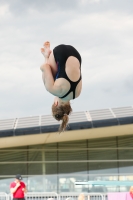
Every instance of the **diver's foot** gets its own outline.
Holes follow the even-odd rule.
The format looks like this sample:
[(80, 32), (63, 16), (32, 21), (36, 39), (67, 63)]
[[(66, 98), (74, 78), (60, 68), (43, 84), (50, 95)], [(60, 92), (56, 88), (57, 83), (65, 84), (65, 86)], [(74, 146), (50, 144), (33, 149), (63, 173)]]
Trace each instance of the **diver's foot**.
[(51, 54), (50, 46), (50, 42), (48, 41), (46, 41), (43, 46), (45, 47), (43, 48), (41, 48), (41, 52), (44, 56), (45, 58), (49, 58), (50, 52)]

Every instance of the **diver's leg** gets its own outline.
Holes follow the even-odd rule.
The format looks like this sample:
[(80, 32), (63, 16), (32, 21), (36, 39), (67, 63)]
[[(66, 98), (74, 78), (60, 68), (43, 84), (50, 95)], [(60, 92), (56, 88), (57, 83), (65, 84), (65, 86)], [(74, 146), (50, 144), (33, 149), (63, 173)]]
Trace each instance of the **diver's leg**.
[(40, 68), (42, 70), (44, 64), (47, 64), (50, 65), (52, 71), (53, 77), (55, 77), (58, 69), (57, 66), (57, 65), (54, 58), (53, 51), (50, 50), (50, 41), (49, 43), (48, 41), (44, 43), (44, 47), (42, 49), (41, 47), (41, 52), (44, 56), (45, 58), (45, 62), (44, 63)]
[(51, 53), (50, 46), (50, 41), (49, 43), (48, 41), (44, 43), (44, 47), (42, 49), (41, 47), (41, 52), (43, 55), (45, 59), (45, 63), (43, 64), (48, 64), (48, 59)]
[(50, 43), (49, 42), (45, 42), (44, 44), (44, 48), (41, 48), (41, 51), (44, 56), (45, 60), (43, 66), (42, 64), (40, 68), (42, 72), (42, 77), (46, 90), (50, 92), (51, 93), (52, 93), (54, 84), (54, 79), (52, 69), (49, 63), (49, 56), (51, 53), (50, 47)]

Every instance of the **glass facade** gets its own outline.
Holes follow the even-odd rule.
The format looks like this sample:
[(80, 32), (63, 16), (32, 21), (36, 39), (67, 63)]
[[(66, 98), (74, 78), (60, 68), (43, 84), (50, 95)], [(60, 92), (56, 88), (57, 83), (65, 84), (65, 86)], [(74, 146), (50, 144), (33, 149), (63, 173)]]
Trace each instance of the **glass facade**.
[(64, 192), (110, 192), (129, 191), (129, 186), (97, 186), (79, 185), (75, 185), (75, 181), (102, 180), (133, 180), (133, 134), (128, 136), (115, 137), (105, 138), (101, 138), (86, 140), (65, 142), (40, 145), (17, 147), (16, 148), (0, 149), (0, 192), (4, 192), (9, 193), (9, 188), (10, 184), (14, 179), (15, 175), (19, 173), (23, 176), (23, 179), (27, 186), (29, 192), (55, 192), (59, 193)]

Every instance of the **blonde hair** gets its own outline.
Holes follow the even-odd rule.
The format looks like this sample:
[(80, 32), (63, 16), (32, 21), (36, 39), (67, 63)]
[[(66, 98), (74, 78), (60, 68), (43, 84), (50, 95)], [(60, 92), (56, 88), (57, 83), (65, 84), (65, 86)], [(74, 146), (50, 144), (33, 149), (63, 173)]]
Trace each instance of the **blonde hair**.
[(72, 112), (72, 109), (69, 102), (65, 103), (61, 103), (61, 105), (57, 106), (56, 107), (53, 103), (52, 108), (53, 117), (58, 121), (62, 120), (62, 122), (59, 128), (59, 133), (63, 132), (66, 128), (68, 123), (69, 119), (68, 115)]
[(85, 198), (84, 194), (82, 193), (78, 196), (78, 200), (84, 200)]
[(133, 193), (133, 186), (131, 186), (129, 191), (132, 193)]

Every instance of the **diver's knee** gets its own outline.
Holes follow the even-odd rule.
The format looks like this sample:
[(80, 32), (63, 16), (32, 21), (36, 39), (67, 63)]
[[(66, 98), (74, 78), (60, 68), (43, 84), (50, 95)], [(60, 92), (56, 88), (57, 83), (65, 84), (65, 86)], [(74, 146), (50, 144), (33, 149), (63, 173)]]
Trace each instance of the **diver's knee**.
[(40, 70), (43, 71), (45, 66), (45, 64), (43, 64), (40, 66)]

